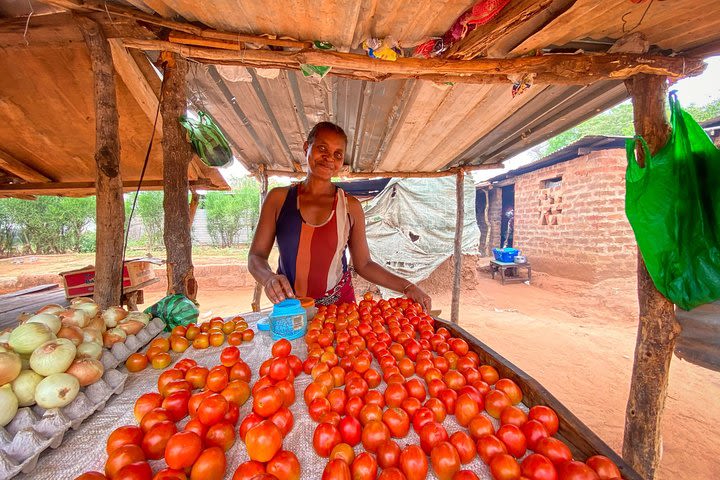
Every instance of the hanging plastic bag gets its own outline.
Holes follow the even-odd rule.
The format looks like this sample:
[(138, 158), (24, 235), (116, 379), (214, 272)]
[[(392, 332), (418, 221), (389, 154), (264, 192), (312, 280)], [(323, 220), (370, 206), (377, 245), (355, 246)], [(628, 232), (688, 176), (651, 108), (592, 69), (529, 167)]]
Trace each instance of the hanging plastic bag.
[(177, 294), (164, 297), (155, 304), (147, 308), (144, 312), (154, 317), (161, 318), (166, 324), (165, 331), (171, 331), (176, 325), (187, 325), (196, 321), (199, 315), (199, 311), (194, 302), (183, 295)]
[(229, 165), (233, 159), (233, 155), (230, 146), (222, 132), (209, 115), (202, 111), (198, 111), (198, 120), (184, 116), (180, 117), (180, 124), (187, 130), (193, 149), (202, 161), (207, 165), (211, 167), (223, 167)]
[[(685, 310), (720, 299), (720, 181), (720, 152), (702, 129), (688, 113), (682, 110), (675, 94), (671, 92), (670, 99), (672, 132), (666, 145), (652, 159), (646, 142), (640, 137), (626, 141), (628, 164), (626, 175), (626, 212), (649, 273), (657, 289), (670, 300)], [(640, 167), (635, 158), (635, 144), (639, 140), (645, 152), (645, 168)]]

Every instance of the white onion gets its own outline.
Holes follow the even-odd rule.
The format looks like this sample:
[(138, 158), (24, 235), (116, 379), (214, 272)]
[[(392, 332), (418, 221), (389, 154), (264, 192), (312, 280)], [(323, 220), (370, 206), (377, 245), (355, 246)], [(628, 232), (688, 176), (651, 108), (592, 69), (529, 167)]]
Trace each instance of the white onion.
[(93, 318), (97, 315), (99, 311), (99, 307), (96, 303), (92, 302), (86, 302), (80, 303), (75, 305), (74, 308), (85, 311), (89, 318)]
[(132, 320), (142, 322), (146, 326), (150, 321), (152, 317), (148, 314), (143, 312), (137, 311), (133, 311), (128, 313), (128, 315), (125, 320), (128, 321)]
[(30, 357), (30, 367), (36, 372), (41, 375), (46, 376), (66, 371), (73, 361), (76, 354), (76, 348), (72, 341), (64, 338), (59, 338), (47, 342), (36, 349)]
[(127, 335), (121, 328), (116, 327), (109, 330), (103, 334), (104, 346), (109, 348), (116, 343), (121, 342), (125, 342)]
[(60, 329), (62, 325), (60, 318), (57, 315), (48, 313), (39, 313), (29, 318), (25, 323), (40, 323), (45, 325), (51, 330), (53, 334), (57, 334)]
[(40, 345), (56, 337), (47, 326), (41, 323), (25, 323), (15, 328), (11, 333), (9, 339), (9, 344), (16, 353), (23, 354), (30, 354)]
[(60, 312), (65, 310), (65, 307), (62, 306), (58, 304), (48, 304), (39, 309), (36, 313), (38, 314), (43, 313), (53, 314), (57, 314)]
[(11, 387), (8, 385), (0, 388), (0, 427), (6, 426), (16, 415), (18, 408), (18, 400)]
[(91, 298), (85, 297), (75, 297), (70, 300), (72, 306), (73, 305), (74, 306), (79, 304), (88, 303), (94, 303), (94, 302)]
[(84, 342), (79, 345), (76, 350), (76, 358), (91, 358), (98, 359), (101, 357), (103, 350), (103, 345), (93, 342)]
[(88, 324), (85, 328), (90, 328), (94, 329), (103, 333), (107, 330), (107, 328), (104, 321), (100, 316), (96, 316), (90, 320)]
[(84, 328), (83, 331), (83, 342), (94, 342), (102, 345), (103, 341), (102, 332), (92, 328)]
[(104, 372), (103, 364), (98, 360), (90, 358), (75, 359), (65, 373), (75, 376), (78, 380), (81, 387), (87, 386), (96, 382), (101, 378)]
[(91, 318), (85, 310), (74, 308), (68, 308), (58, 314), (62, 321), (63, 325), (73, 325), (77, 326), (81, 328), (85, 327), (89, 322)]
[(71, 340), (76, 346), (83, 342), (84, 339), (83, 332), (79, 327), (72, 325), (63, 325), (59, 332), (57, 333), (58, 338), (65, 338)]
[(119, 322), (128, 316), (128, 312), (121, 307), (117, 306), (113, 306), (108, 308), (102, 313), (102, 317), (107, 327), (110, 328), (116, 327)]
[(19, 374), (22, 368), (22, 363), (20, 357), (16, 354), (12, 352), (2, 352), (0, 355), (0, 385), (3, 385), (12, 382)]
[(12, 388), (18, 400), (19, 407), (25, 407), (35, 405), (35, 391), (37, 386), (44, 377), (31, 370), (23, 370), (17, 378), (12, 383)]
[(65, 373), (56, 373), (45, 378), (37, 385), (35, 393), (35, 401), (41, 407), (47, 409), (64, 407), (73, 401), (77, 396), (80, 387), (78, 379), (72, 375)]

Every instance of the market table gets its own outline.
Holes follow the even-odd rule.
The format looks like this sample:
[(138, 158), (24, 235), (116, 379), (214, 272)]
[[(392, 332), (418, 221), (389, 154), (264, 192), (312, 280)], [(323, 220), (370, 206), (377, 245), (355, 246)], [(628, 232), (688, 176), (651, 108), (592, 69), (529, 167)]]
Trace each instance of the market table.
[[(492, 259), (490, 261), (491, 276), (494, 280), (496, 273), (500, 273), (501, 277), (501, 281), (503, 285), (508, 281), (515, 282), (523, 282), (525, 281), (530, 282), (531, 278), (531, 266), (529, 262), (520, 264), (513, 262), (503, 262)], [(527, 279), (518, 276), (517, 271), (519, 269), (525, 269), (527, 273)], [(508, 270), (515, 275), (511, 277), (506, 274)]]
[[(137, 424), (133, 415), (133, 407), (136, 400), (143, 393), (157, 391), (157, 379), (163, 371), (149, 368), (141, 372), (129, 374), (124, 391), (111, 400), (104, 408), (85, 421), (78, 430), (69, 432), (59, 448), (45, 452), (40, 458), (34, 471), (13, 478), (43, 480), (72, 479), (84, 472), (92, 470), (103, 471), (106, 458), (105, 447), (106, 440), (111, 431), (120, 426)], [(585, 458), (594, 454), (601, 454), (609, 457), (617, 464), (626, 480), (641, 480), (640, 476), (624, 463), (622, 459), (537, 382), (460, 327), (436, 318), (436, 327), (445, 326), (454, 335), (465, 339), (473, 350), (477, 352), (482, 363), (494, 366), (501, 376), (514, 380), (523, 390), (524, 398), (520, 408), (527, 412), (527, 405), (546, 404), (556, 411), (560, 420), (560, 430), (556, 436), (567, 443), (576, 458)], [(283, 448), (294, 452), (300, 461), (302, 472), (301, 478), (320, 479), (328, 459), (319, 457), (312, 448), (312, 437), (317, 424), (309, 417), (302, 394), (312, 379), (309, 375), (302, 374), (295, 379), (296, 401), (290, 408), (295, 420), (294, 427), (284, 440)], [(250, 366), (253, 375), (251, 384), (257, 380), (259, 365), (269, 357), (273, 342), (268, 333), (258, 331), (253, 341), (240, 345), (241, 358)], [(220, 352), (225, 346), (198, 350), (190, 348), (182, 354), (173, 353), (173, 364), (181, 358), (191, 358), (208, 367), (219, 363)], [(230, 479), (239, 464), (249, 460), (245, 444), (238, 438), (227, 454), (227, 468), (225, 478)], [(489, 468), (476, 456), (470, 463), (462, 466), (475, 472), (480, 479), (491, 479)], [(303, 358), (308, 354), (303, 337), (292, 341), (293, 353)], [(412, 428), (405, 438), (395, 439), (401, 448), (408, 444), (419, 444), (419, 438)], [(454, 416), (448, 415), (443, 423), (449, 435), (463, 428), (456, 421)], [(256, 322), (266, 315), (260, 313), (249, 313), (244, 316), (250, 327), (256, 330)], [(252, 401), (248, 400), (240, 409), (240, 422), (252, 410)], [(164, 460), (149, 461), (155, 472), (164, 467)], [(357, 455), (364, 450), (360, 443), (354, 450)], [(373, 368), (380, 370), (377, 361), (373, 358)], [(429, 479), (436, 479), (430, 467)], [(497, 420), (491, 419), (496, 428), (500, 425)], [(384, 392), (384, 381), (377, 389)], [(186, 423), (186, 419), (179, 424), (179, 428)]]

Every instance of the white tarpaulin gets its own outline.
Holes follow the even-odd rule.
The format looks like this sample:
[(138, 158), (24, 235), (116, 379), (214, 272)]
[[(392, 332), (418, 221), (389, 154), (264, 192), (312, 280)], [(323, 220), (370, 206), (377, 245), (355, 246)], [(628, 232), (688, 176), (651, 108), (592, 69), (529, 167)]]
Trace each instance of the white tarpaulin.
[[(441, 264), (453, 255), (456, 217), (456, 179), (452, 176), (426, 179), (392, 179), (383, 191), (369, 203), (365, 210), (368, 242), (373, 259), (394, 273), (413, 282), (424, 280)], [(466, 176), (464, 187), (465, 206), (462, 254), (478, 254), (479, 232), (475, 212), (475, 188), (471, 176)]]

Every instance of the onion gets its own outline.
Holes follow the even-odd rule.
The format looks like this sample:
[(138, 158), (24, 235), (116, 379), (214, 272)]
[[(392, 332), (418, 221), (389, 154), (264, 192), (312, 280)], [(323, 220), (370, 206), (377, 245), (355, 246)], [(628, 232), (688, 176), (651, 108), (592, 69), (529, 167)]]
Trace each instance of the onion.
[(20, 357), (16, 354), (12, 352), (2, 352), (0, 355), (0, 386), (12, 382), (17, 377), (21, 370), (22, 364)]
[(127, 336), (127, 334), (120, 328), (116, 328), (109, 330), (103, 334), (103, 340), (104, 346), (109, 348), (116, 343), (120, 342), (124, 342)]
[(68, 308), (58, 314), (62, 321), (63, 325), (73, 325), (77, 326), (81, 328), (86, 327), (90, 320), (90, 317), (86, 311), (84, 310), (73, 308)]
[(76, 354), (76, 348), (72, 341), (64, 338), (59, 338), (45, 343), (35, 350), (30, 358), (30, 367), (36, 372), (41, 375), (46, 376), (66, 371), (73, 361)]
[(117, 326), (121, 329), (128, 335), (135, 335), (146, 326), (141, 322), (133, 320), (128, 321), (126, 320), (121, 323)]
[(26, 312), (23, 312), (18, 315), (17, 320), (18, 324), (20, 324), (25, 323), (28, 319), (34, 315), (34, 314)]
[(9, 344), (16, 353), (23, 354), (30, 354), (40, 345), (56, 337), (47, 326), (41, 323), (25, 323), (17, 327), (10, 333)]
[(103, 364), (98, 360), (90, 358), (83, 358), (74, 360), (66, 372), (67, 373), (77, 378), (81, 387), (87, 386), (96, 382), (101, 378), (104, 372)]
[(85, 328), (90, 328), (94, 329), (103, 333), (105, 332), (107, 328), (104, 321), (100, 316), (95, 316), (97, 317), (92, 318), (88, 324)]
[(103, 341), (102, 332), (95, 329), (89, 328), (85, 328), (83, 331), (83, 342), (94, 342), (102, 345)]
[(92, 302), (86, 302), (80, 303), (75, 305), (74, 308), (85, 311), (87, 315), (90, 319), (95, 317), (99, 311), (99, 307), (96, 303)]
[(36, 313), (38, 314), (42, 313), (53, 314), (57, 314), (60, 312), (65, 310), (65, 307), (62, 306), (58, 304), (48, 304), (39, 309)]
[(91, 358), (98, 359), (101, 357), (103, 350), (103, 345), (93, 342), (84, 342), (79, 345), (76, 350), (76, 358)]
[(18, 408), (18, 400), (10, 385), (8, 385), (0, 388), (0, 427), (6, 426), (16, 415)]
[(25, 407), (35, 405), (35, 391), (37, 386), (44, 377), (31, 370), (23, 370), (17, 378), (12, 383), (12, 388), (18, 400), (19, 407)]
[(29, 318), (25, 323), (40, 323), (45, 325), (51, 330), (53, 334), (57, 334), (60, 329), (62, 324), (60, 319), (57, 315), (48, 313), (39, 313)]
[(93, 298), (83, 297), (75, 297), (70, 300), (72, 306), (85, 303), (93, 303), (95, 302), (91, 299)]
[(35, 401), (41, 407), (47, 409), (64, 407), (73, 401), (77, 396), (80, 387), (78, 379), (72, 375), (65, 373), (57, 373), (44, 378), (37, 386), (35, 392)]
[(31, 355), (19, 355), (21, 361), (22, 369), (23, 370), (31, 369), (30, 368), (29, 360)]
[(83, 342), (84, 338), (83, 331), (79, 327), (72, 325), (63, 325), (57, 335), (59, 339), (60, 338), (65, 338), (71, 340), (73, 344), (78, 345)]
[(128, 316), (128, 312), (121, 307), (115, 306), (107, 308), (102, 314), (102, 317), (107, 327), (110, 328), (116, 327), (119, 322)]
[(151, 319), (150, 315), (146, 313), (138, 311), (133, 311), (128, 313), (128, 315), (125, 320), (129, 321), (130, 320), (142, 322), (145, 326), (149, 323)]
[(9, 342), (10, 332), (11, 334), (12, 329), (7, 329), (0, 332), (0, 344), (8, 344)]

